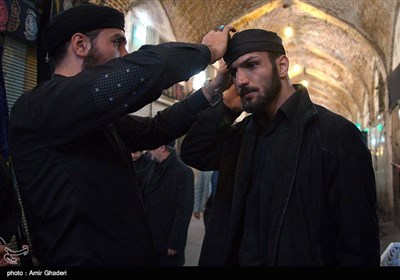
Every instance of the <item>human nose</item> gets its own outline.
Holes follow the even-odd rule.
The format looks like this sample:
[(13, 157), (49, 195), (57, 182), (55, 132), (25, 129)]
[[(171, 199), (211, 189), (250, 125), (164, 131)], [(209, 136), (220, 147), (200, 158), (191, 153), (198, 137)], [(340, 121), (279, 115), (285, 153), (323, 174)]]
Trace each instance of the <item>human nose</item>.
[(236, 74), (235, 79), (235, 83), (236, 87), (240, 88), (241, 87), (248, 85), (249, 81), (247, 76), (245, 72), (239, 69), (238, 68)]

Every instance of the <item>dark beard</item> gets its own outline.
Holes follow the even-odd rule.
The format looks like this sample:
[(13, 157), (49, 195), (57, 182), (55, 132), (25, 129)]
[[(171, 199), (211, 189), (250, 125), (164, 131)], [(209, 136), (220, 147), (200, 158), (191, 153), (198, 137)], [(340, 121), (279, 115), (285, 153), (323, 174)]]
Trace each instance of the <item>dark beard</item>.
[(277, 68), (275, 64), (274, 63), (272, 70), (272, 77), (270, 81), (266, 83), (265, 88), (265, 92), (263, 96), (253, 102), (247, 102), (243, 101), (243, 108), (245, 112), (257, 114), (266, 112), (265, 111), (265, 109), (268, 103), (275, 99), (279, 92), (281, 88), (281, 83)]
[(90, 69), (99, 64), (100, 59), (100, 55), (98, 54), (98, 50), (95, 45), (92, 46), (94, 47), (90, 49), (88, 55), (84, 58), (83, 63), (83, 67), (82, 65), (83, 70)]

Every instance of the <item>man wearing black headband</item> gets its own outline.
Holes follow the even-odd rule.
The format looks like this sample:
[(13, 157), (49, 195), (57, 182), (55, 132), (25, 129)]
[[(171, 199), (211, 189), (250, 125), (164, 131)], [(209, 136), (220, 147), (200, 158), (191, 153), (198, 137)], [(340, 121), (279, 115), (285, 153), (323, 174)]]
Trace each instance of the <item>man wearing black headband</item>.
[[(224, 59), (227, 65), (221, 68), (220, 72), (230, 72), (234, 86), (224, 93), (223, 101), (216, 108), (207, 108), (200, 112), (198, 119), (191, 127), (181, 147), (181, 157), (184, 162), (200, 170), (219, 170), (218, 184), (213, 209), (202, 248), (199, 265), (208, 266), (380, 266), (379, 232), (376, 209), (376, 187), (370, 153), (359, 130), (353, 123), (321, 106), (313, 104), (305, 87), (291, 84), (288, 77), (289, 63), (281, 39), (276, 33), (259, 29), (251, 29), (235, 33), (230, 41)], [(243, 110), (251, 114), (238, 123), (231, 125)]]
[(152, 46), (148, 45), (129, 55), (125, 48), (124, 15), (116, 10), (105, 6), (81, 5), (69, 9), (52, 18), (44, 31), (43, 41), (45, 49), (55, 62), (55, 72), (51, 80), (39, 85), (19, 98), (12, 109), (10, 124), (10, 142), (13, 162), (31, 235), (33, 249), (40, 265), (53, 267), (68, 266), (140, 266), (155, 265), (150, 231), (142, 201), (138, 193), (137, 184), (129, 151), (153, 149), (182, 136), (194, 120), (199, 110), (213, 100), (213, 93), (201, 89), (185, 100), (150, 118), (135, 117), (128, 115), (160, 97), (161, 91), (180, 81), (186, 80), (220, 58), (226, 52), (228, 33), (234, 28), (226, 27), (221, 31), (210, 31), (203, 39), (202, 44), (168, 43)]

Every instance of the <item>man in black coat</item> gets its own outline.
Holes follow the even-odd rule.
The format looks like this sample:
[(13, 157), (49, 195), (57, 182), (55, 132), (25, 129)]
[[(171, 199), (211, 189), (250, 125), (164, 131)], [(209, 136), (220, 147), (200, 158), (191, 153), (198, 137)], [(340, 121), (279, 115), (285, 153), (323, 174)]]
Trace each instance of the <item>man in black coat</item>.
[(162, 91), (180, 81), (186, 80), (221, 58), (226, 49), (229, 31), (234, 28), (226, 27), (220, 31), (210, 31), (203, 39), (202, 44), (172, 43), (144, 46), (136, 52), (127, 54), (123, 14), (109, 7), (92, 5), (80, 5), (62, 12), (51, 19), (43, 33), (44, 47), (55, 64), (55, 72), (51, 80), (39, 85), (19, 98), (11, 110), (10, 127), (10, 144), (14, 167), (30, 231), (33, 248), (40, 265), (49, 266), (144, 266), (155, 264), (150, 229), (138, 188), (129, 151), (152, 149), (184, 135), (200, 109), (213, 100), (213, 93), (200, 90), (181, 102), (159, 113), (153, 118), (136, 117), (129, 114), (158, 99)]
[[(379, 231), (376, 209), (376, 187), (370, 152), (360, 132), (353, 123), (321, 106), (312, 103), (305, 87), (291, 84), (288, 77), (289, 62), (280, 37), (275, 33), (258, 29), (248, 29), (233, 35), (224, 58), (227, 64), (220, 69), (219, 74), (230, 73), (234, 86), (225, 92), (223, 100), (216, 108), (207, 108), (200, 112), (198, 119), (192, 126), (181, 147), (181, 157), (184, 162), (200, 170), (219, 170), (218, 185), (212, 213), (203, 244), (199, 264), (205, 266), (380, 266)], [(225, 89), (218, 77), (206, 89), (212, 91)], [(251, 113), (239, 123), (232, 125), (242, 110)]]
[(154, 249), (159, 260), (161, 266), (183, 266), (185, 262), (185, 250), (188, 228), (190, 222), (194, 199), (194, 175), (192, 169), (183, 163), (177, 155), (174, 146), (174, 142), (172, 142), (150, 151), (153, 162), (147, 169), (143, 182), (143, 198), (146, 211), (149, 221), (154, 243)]

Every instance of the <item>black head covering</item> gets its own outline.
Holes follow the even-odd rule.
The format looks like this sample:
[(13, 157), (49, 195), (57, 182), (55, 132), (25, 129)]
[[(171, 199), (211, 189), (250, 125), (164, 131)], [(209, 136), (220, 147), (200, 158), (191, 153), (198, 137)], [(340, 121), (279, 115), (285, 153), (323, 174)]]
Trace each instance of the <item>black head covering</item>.
[(277, 33), (260, 29), (249, 29), (240, 32), (236, 32), (232, 37), (228, 44), (227, 52), (223, 57), (228, 67), (239, 57), (249, 52), (262, 51), (277, 52), (282, 54), (286, 54), (285, 50), (282, 44), (282, 40), (277, 34)]
[(80, 32), (84, 33), (92, 30), (106, 28), (116, 28), (124, 30), (124, 14), (115, 9), (109, 7), (90, 4), (83, 4), (68, 9), (54, 16), (47, 24), (43, 32), (43, 44), (46, 51), (50, 54), (61, 44), (69, 40), (73, 34)]

